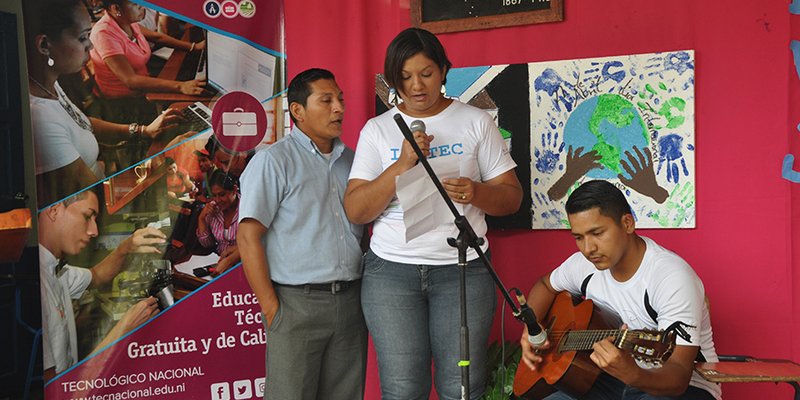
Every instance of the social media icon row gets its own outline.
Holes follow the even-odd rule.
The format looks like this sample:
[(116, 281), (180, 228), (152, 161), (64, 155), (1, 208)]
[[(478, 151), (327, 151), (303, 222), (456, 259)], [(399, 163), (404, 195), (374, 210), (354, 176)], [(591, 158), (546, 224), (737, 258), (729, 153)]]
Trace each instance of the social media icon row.
[(263, 398), (265, 386), (265, 378), (261, 377), (254, 380), (246, 379), (234, 381), (232, 385), (228, 382), (221, 382), (212, 384), (210, 388), (212, 400), (234, 400), (258, 398)]
[(205, 15), (210, 18), (216, 18), (222, 15), (227, 18), (233, 18), (237, 16), (241, 16), (246, 18), (250, 18), (254, 16), (256, 11), (255, 3), (251, 0), (242, 0), (238, 1), (234, 0), (206, 0), (203, 5)]

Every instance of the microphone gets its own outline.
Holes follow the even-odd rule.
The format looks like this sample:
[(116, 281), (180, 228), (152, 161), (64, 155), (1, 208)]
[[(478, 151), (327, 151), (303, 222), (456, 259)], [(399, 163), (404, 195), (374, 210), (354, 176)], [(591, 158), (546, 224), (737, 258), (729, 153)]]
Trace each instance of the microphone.
[(520, 305), (520, 309), (517, 318), (523, 322), (528, 327), (528, 340), (533, 346), (538, 347), (542, 346), (547, 340), (547, 332), (543, 330), (537, 321), (534, 311), (526, 303), (525, 297), (518, 293), (516, 296)]
[(411, 122), (410, 127), (411, 132), (420, 132), (425, 133), (426, 129), (426, 127), (425, 123), (421, 120), (415, 120)]
[[(415, 132), (421, 132), (425, 135), (426, 128), (425, 124), (423, 121), (419, 120), (415, 120), (411, 122), (410, 127), (412, 134)], [(415, 163), (416, 166), (419, 162), (419, 158)]]
[[(393, 118), (405, 138), (410, 144), (413, 150), (414, 150), (418, 157), (417, 164), (419, 161), (419, 159), (424, 158), (424, 155), (414, 139), (412, 130), (408, 126), (403, 119), (401, 114), (398, 113), (393, 116)], [(412, 121), (412, 127), (414, 127), (416, 131), (424, 131), (425, 127), (423, 121), (419, 120)]]

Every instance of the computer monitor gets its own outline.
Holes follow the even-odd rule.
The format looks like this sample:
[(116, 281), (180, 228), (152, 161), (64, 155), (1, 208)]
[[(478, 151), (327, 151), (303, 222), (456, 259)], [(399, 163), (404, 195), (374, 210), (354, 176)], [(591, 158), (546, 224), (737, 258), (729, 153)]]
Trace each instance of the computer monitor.
[(208, 82), (224, 92), (239, 91), (247, 92), (259, 100), (263, 101), (273, 96), (276, 71), (276, 57), (261, 50), (247, 43), (209, 30), (207, 34), (207, 72)]

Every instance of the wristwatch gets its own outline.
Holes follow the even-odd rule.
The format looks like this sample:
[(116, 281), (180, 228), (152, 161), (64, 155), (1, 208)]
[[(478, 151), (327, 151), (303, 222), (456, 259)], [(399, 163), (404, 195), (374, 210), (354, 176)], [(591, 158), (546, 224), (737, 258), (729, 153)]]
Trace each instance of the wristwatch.
[(130, 136), (135, 136), (139, 131), (139, 124), (134, 122), (129, 125), (128, 130)]

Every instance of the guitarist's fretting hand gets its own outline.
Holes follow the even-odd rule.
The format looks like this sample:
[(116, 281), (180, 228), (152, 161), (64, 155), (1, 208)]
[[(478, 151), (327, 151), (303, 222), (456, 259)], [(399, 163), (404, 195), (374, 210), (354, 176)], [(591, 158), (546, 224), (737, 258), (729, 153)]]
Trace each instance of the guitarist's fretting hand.
[(528, 340), (528, 330), (525, 326), (520, 342), (522, 350), (522, 359), (529, 368), (535, 371), (537, 365), (543, 361), (543, 359), (540, 355), (542, 352), (550, 347), (550, 343), (548, 339), (542, 346), (534, 347)]

